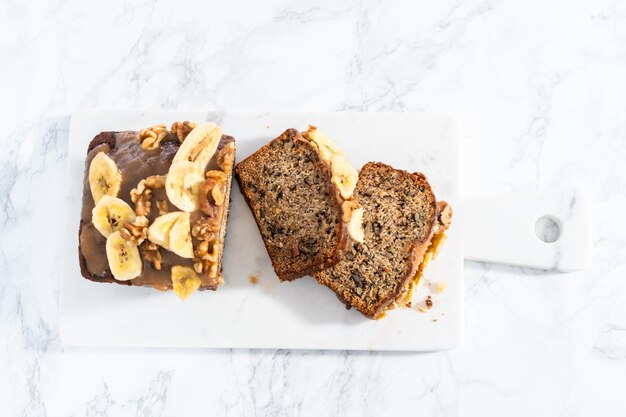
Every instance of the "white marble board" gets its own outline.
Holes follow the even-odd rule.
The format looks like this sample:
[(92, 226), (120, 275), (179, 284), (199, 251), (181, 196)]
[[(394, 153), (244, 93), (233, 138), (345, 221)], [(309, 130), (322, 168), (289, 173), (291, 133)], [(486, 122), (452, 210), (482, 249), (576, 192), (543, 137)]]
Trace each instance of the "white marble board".
[[(425, 314), (414, 309), (392, 310), (384, 320), (372, 321), (353, 310), (347, 311), (331, 291), (307, 277), (281, 285), (275, 275), (253, 219), (235, 183), (233, 189), (223, 272), (225, 283), (217, 292), (197, 292), (183, 303), (171, 292), (160, 292), (152, 289), (93, 283), (80, 277), (77, 256), (77, 231), (80, 208), (84, 159), (89, 141), (100, 131), (136, 129), (158, 123), (170, 123), (176, 120), (215, 121), (237, 139), (237, 159), (241, 160), (289, 127), (304, 129), (309, 123), (314, 124), (337, 142), (355, 166), (359, 167), (369, 160), (383, 161), (399, 168), (426, 173), (438, 198), (448, 200), (454, 208), (459, 192), (457, 138), (456, 126), (451, 118), (413, 113), (393, 114), (350, 113), (292, 114), (285, 113), (241, 114), (191, 111), (91, 111), (74, 113), (71, 121), (68, 156), (67, 195), (67, 249), (61, 290), (60, 329), (62, 340), (68, 346), (119, 346), (322, 349), (427, 351), (451, 348), (458, 344), (462, 323), (463, 261), (458, 228), (453, 224), (444, 251), (427, 269), (426, 279), (431, 282), (446, 281), (450, 287), (441, 294), (433, 293), (428, 285), (421, 285), (414, 300), (418, 302), (431, 293), (435, 306)], [(249, 275), (259, 276), (257, 285), (250, 284)]]

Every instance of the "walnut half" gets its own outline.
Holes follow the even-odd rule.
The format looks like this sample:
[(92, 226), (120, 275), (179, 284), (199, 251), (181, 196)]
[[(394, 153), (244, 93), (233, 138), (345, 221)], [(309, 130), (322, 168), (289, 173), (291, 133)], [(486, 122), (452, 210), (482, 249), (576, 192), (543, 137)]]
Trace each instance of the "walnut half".
[(219, 168), (223, 171), (227, 173), (231, 171), (234, 164), (235, 156), (235, 142), (230, 142), (224, 146), (219, 152), (217, 158), (217, 164)]
[(200, 208), (205, 215), (214, 215), (214, 206), (222, 206), (224, 203), (226, 193), (225, 188), (227, 176), (223, 171), (211, 170), (206, 173), (206, 180), (200, 185), (199, 190), (200, 200), (199, 198)]
[(147, 150), (153, 150), (159, 148), (161, 142), (167, 135), (167, 130), (165, 125), (160, 124), (143, 129), (139, 132), (138, 136), (138, 140), (140, 141), (142, 149)]
[(219, 247), (217, 239), (211, 240), (211, 242), (204, 240), (200, 243), (194, 252), (194, 268), (196, 272), (206, 274), (211, 278), (217, 277), (218, 257), (218, 253)]
[(130, 191), (131, 200), (135, 205), (135, 211), (138, 216), (148, 216), (151, 211), (151, 206), (152, 190), (164, 188), (166, 176), (164, 175), (154, 175), (141, 180), (136, 187)]
[(172, 124), (171, 128), (171, 132), (177, 135), (180, 142), (183, 142), (189, 133), (196, 127), (196, 123), (191, 122), (187, 121), (182, 122), (178, 121)]

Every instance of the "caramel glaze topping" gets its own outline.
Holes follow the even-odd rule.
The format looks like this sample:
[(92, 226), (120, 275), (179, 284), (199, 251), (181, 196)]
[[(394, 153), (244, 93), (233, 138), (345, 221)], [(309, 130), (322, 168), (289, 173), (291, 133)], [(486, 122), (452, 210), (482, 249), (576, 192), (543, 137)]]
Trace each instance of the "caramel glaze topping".
[[(131, 200), (130, 192), (141, 180), (153, 175), (167, 175), (171, 162), (181, 143), (175, 133), (170, 133), (164, 138), (159, 147), (153, 150), (144, 150), (137, 138), (137, 132), (126, 131), (114, 133), (115, 143), (113, 147), (106, 143), (99, 144), (89, 151), (86, 160), (83, 193), (83, 203), (81, 215), (80, 249), (87, 269), (95, 278), (111, 279), (112, 275), (108, 265), (105, 249), (106, 240), (94, 227), (91, 220), (94, 203), (91, 193), (88, 178), (89, 167), (92, 160), (99, 152), (105, 152), (116, 163), (122, 174), (121, 190), (118, 197), (135, 209), (135, 205)], [(160, 290), (172, 289), (171, 267), (175, 265), (187, 266), (193, 268), (194, 259), (186, 259), (159, 247), (162, 258), (159, 269), (155, 269), (154, 263), (143, 257), (143, 270), (141, 275), (131, 281), (132, 285), (153, 287)], [(161, 214), (157, 203), (162, 207), (167, 206), (168, 211), (178, 211), (168, 200), (163, 188), (153, 190), (152, 201), (152, 208), (148, 217), (150, 223)], [(221, 139), (216, 152), (205, 171), (219, 170), (218, 161), (219, 151), (227, 144), (234, 141), (232, 137), (224, 135)], [(200, 273), (201, 282), (200, 289), (216, 289), (221, 279), (220, 273), (211, 279), (206, 273)], [(190, 220), (192, 226), (205, 215), (199, 210), (191, 213)], [(229, 198), (231, 174), (225, 188), (225, 199)], [(194, 237), (193, 241), (194, 249), (202, 242)], [(218, 264), (221, 271), (221, 252)], [(220, 216), (226, 215), (225, 210), (221, 210)]]

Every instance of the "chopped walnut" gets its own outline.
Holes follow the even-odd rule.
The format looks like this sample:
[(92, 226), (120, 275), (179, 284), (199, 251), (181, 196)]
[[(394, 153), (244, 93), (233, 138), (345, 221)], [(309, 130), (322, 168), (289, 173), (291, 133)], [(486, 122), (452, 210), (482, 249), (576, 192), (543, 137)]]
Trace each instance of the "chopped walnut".
[(140, 245), (147, 237), (147, 228), (150, 221), (144, 216), (138, 216), (133, 223), (124, 223), (123, 227), (120, 231), (120, 236), (130, 243), (135, 246)]
[(211, 195), (213, 199), (213, 200), (217, 206), (221, 206), (224, 202), (224, 198), (225, 198), (224, 194), (219, 184), (216, 184), (211, 190)]
[(154, 175), (140, 181), (136, 188), (132, 189), (130, 193), (132, 202), (135, 204), (135, 211), (138, 216), (149, 216), (151, 209), (152, 190), (164, 188), (166, 176), (162, 175)]
[(131, 199), (135, 205), (135, 212), (139, 215), (146, 216), (150, 214), (151, 208), (151, 204), (152, 190), (144, 188), (142, 192), (137, 191), (137, 189), (131, 190)]
[(215, 278), (217, 275), (218, 249), (219, 249), (218, 241), (215, 239), (210, 242), (205, 240), (200, 243), (194, 252), (194, 269), (199, 273), (205, 273), (211, 278)]
[(440, 224), (444, 229), (448, 229), (451, 223), (452, 213), (452, 209), (448, 203), (444, 201), (441, 201), (437, 203), (439, 215), (438, 216), (438, 220)]
[(223, 172), (219, 171), (207, 171), (206, 176), (208, 181), (214, 181), (214, 185), (211, 189), (211, 195), (214, 202), (216, 206), (220, 206), (224, 204), (225, 194), (226, 176)]
[(210, 170), (205, 173), (205, 177), (208, 179), (212, 179), (216, 181), (217, 182), (225, 182), (227, 178), (226, 174), (224, 172), (216, 170)]
[(207, 179), (201, 183), (199, 190), (200, 200), (200, 209), (207, 215), (214, 215), (214, 206), (222, 206), (225, 199), (225, 194), (226, 174), (221, 171), (211, 170), (206, 173)]
[(209, 264), (209, 267), (207, 273), (210, 278), (214, 278), (218, 275), (218, 271), (217, 266), (218, 268), (217, 262), (213, 262)]
[(155, 244), (149, 241), (145, 241), (140, 247), (142, 251), (143, 258), (149, 262), (151, 262), (156, 270), (160, 270), (161, 266), (162, 258), (158, 245)]
[(345, 200), (342, 204), (342, 221), (344, 222), (348, 222), (351, 220), (353, 211), (357, 210), (357, 209), (361, 208), (361, 206), (357, 201), (353, 199), (348, 199), (350, 200)]
[(219, 216), (212, 217), (210, 216), (208, 217), (202, 217), (197, 220), (194, 224), (191, 231), (192, 236), (198, 239), (209, 241), (214, 239), (219, 231), (221, 226)]
[(183, 142), (189, 133), (196, 127), (196, 123), (186, 121), (182, 122), (178, 121), (172, 124), (171, 128), (171, 132), (176, 134), (180, 142)]
[(234, 164), (235, 156), (235, 142), (230, 142), (224, 146), (219, 152), (217, 158), (217, 164), (220, 169), (225, 172), (230, 172)]
[(167, 130), (165, 125), (160, 124), (141, 130), (138, 135), (138, 140), (140, 141), (142, 149), (147, 150), (153, 150), (159, 148), (161, 142), (167, 135)]
[(154, 176), (147, 177), (145, 180), (145, 186), (150, 188), (153, 189), (159, 189), (164, 188), (166, 179), (166, 175), (152, 175)]
[(208, 241), (202, 241), (198, 246), (196, 250), (196, 255), (204, 260), (217, 261), (218, 253), (218, 244), (217, 240), (213, 240), (210, 244)]

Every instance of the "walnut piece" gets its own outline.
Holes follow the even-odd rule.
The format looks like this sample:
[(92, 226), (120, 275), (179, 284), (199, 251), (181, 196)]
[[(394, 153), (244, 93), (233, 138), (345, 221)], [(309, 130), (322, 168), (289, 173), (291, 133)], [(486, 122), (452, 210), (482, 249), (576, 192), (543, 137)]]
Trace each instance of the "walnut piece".
[(209, 241), (213, 240), (216, 236), (219, 231), (221, 224), (218, 216), (213, 217), (209, 216), (210, 217), (202, 217), (197, 220), (194, 224), (191, 231), (192, 236), (198, 239)]
[(215, 213), (214, 207), (224, 205), (225, 196), (226, 174), (221, 171), (211, 170), (206, 173), (207, 179), (200, 185), (199, 190), (200, 200), (199, 198), (200, 208), (203, 213), (209, 216), (213, 216)]
[(219, 247), (217, 239), (210, 241), (204, 240), (198, 245), (194, 252), (194, 268), (196, 272), (207, 274), (211, 278), (217, 277), (217, 273), (218, 253)]
[(156, 270), (160, 270), (161, 266), (162, 258), (158, 245), (155, 244), (149, 241), (145, 241), (140, 247), (142, 252), (143, 258), (149, 262), (151, 262)]
[(166, 176), (164, 175), (154, 175), (142, 180), (138, 183), (137, 187), (131, 190), (130, 194), (132, 202), (135, 204), (135, 211), (138, 216), (149, 216), (151, 209), (152, 190), (164, 188)]
[(362, 207), (361, 206), (357, 201), (353, 199), (348, 199), (350, 200), (345, 200), (342, 204), (342, 221), (347, 223), (351, 220), (353, 212), (358, 209)]
[(225, 172), (230, 172), (233, 166), (235, 158), (235, 142), (230, 142), (224, 146), (219, 152), (217, 158), (217, 164), (220, 169)]
[(167, 130), (165, 125), (160, 124), (143, 129), (139, 132), (138, 136), (138, 140), (140, 141), (142, 149), (147, 150), (154, 150), (159, 148), (161, 142), (167, 135)]
[(205, 173), (205, 178), (214, 180), (217, 182), (226, 182), (227, 176), (224, 172), (216, 170), (210, 170)]
[(172, 124), (171, 128), (171, 132), (176, 134), (180, 142), (183, 142), (189, 133), (197, 126), (196, 123), (186, 121), (182, 122), (178, 121)]
[(439, 215), (438, 220), (440, 224), (444, 229), (448, 229), (451, 223), (452, 213), (452, 209), (448, 203), (444, 201), (441, 201), (437, 203)]
[(215, 184), (211, 190), (211, 195), (216, 206), (221, 206), (224, 202), (224, 194), (219, 184)]
[(144, 242), (147, 237), (147, 229), (149, 221), (146, 217), (141, 215), (136, 217), (135, 221), (131, 223), (124, 223), (123, 227), (120, 231), (120, 235), (127, 241), (133, 245), (137, 246)]

